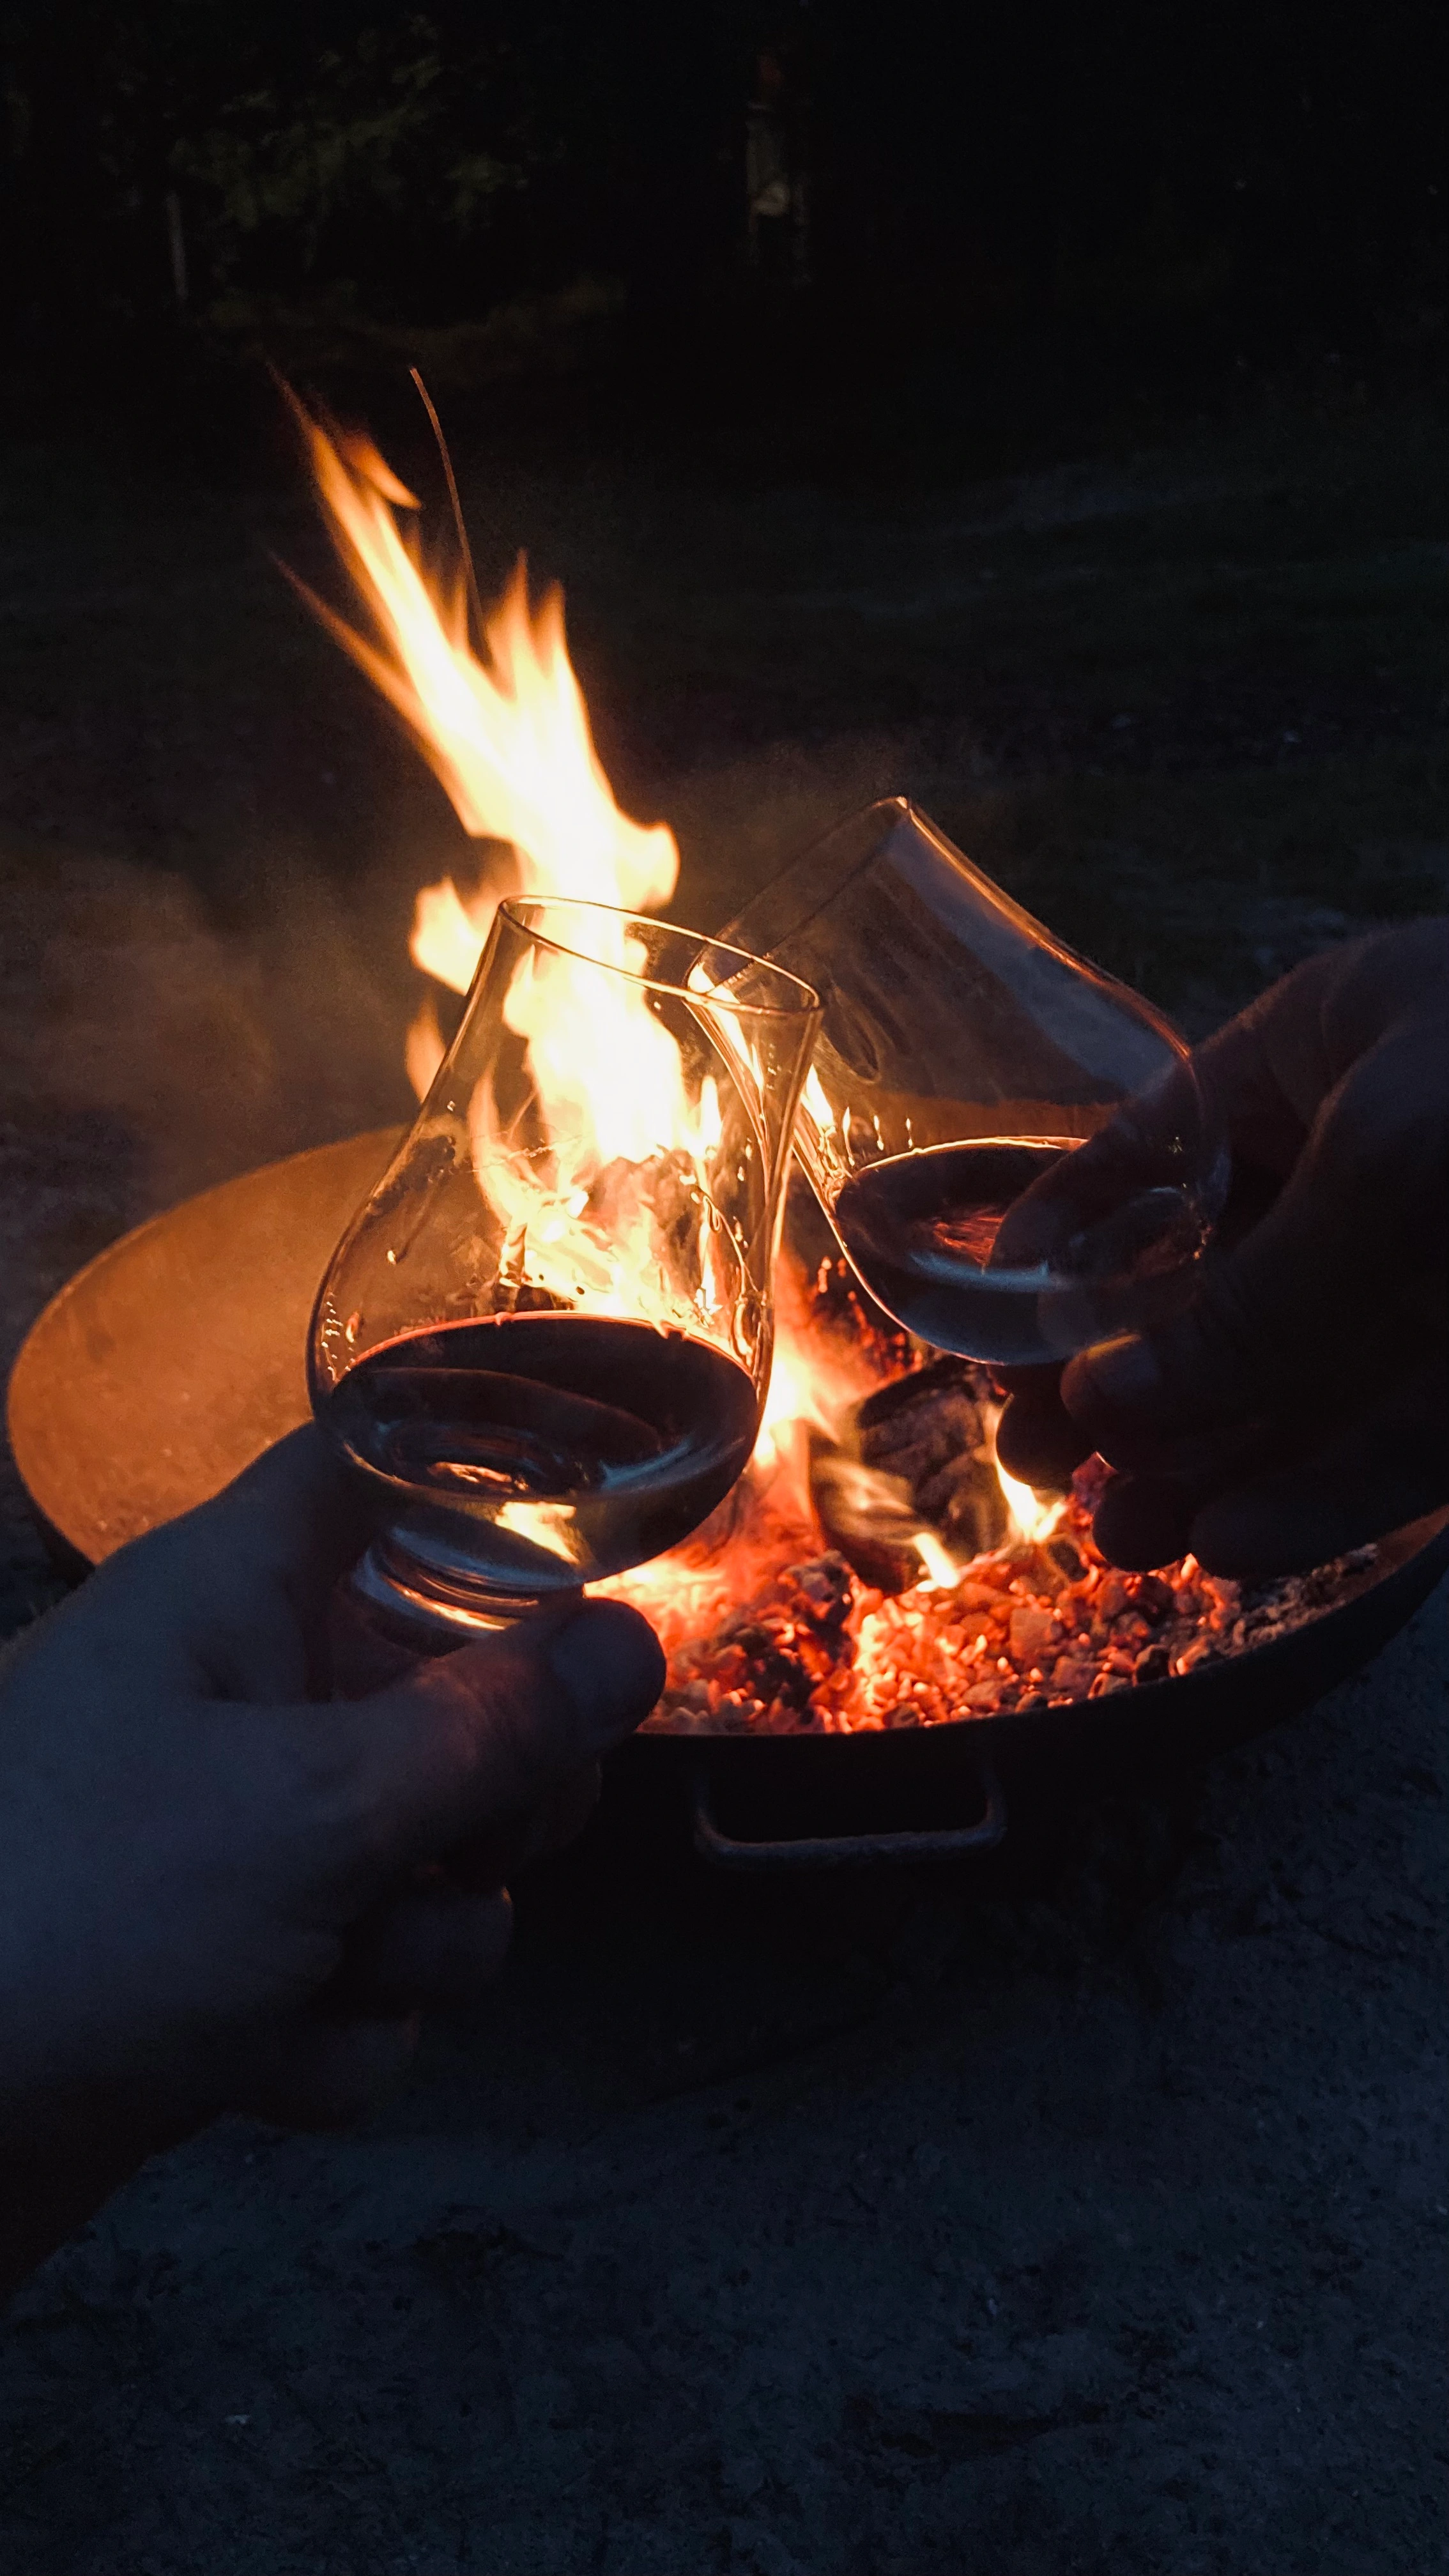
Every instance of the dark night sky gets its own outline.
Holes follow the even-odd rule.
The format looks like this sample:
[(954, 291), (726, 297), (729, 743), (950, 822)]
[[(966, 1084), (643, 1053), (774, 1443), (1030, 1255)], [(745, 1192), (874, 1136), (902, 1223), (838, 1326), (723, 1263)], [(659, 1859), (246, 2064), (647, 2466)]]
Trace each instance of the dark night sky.
[[(247, 303), (360, 315), (396, 327), (476, 319), (503, 302), (604, 278), (633, 312), (692, 322), (785, 302), (835, 349), (840, 328), (969, 344), (975, 334), (1127, 330), (1139, 349), (1196, 347), (1209, 364), (1345, 344), (1368, 365), (1443, 346), (1443, 13), (1422, 0), (1236, 0), (1198, 11), (1131, 0), (944, 9), (937, 0), (753, 8), (732, 0), (585, 10), (576, 0), (452, 0), (360, 11), (351, 0), (261, 0), (242, 13), (184, 0), (143, 0), (123, 14), (95, 0), (15, 0), (0, 12), (8, 111), (0, 127), (8, 346), (58, 383), (162, 342), (179, 326), (175, 242), (184, 249), (187, 332), (224, 328)], [(779, 226), (749, 241), (745, 134), (763, 50), (775, 58), (771, 102), (794, 184), (803, 246), (772, 261)]]

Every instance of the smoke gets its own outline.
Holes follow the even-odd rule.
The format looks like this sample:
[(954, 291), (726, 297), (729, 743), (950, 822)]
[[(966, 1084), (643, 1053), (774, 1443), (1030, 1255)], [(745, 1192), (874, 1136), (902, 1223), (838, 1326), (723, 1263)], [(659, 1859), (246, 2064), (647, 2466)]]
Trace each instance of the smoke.
[[(719, 928), (746, 904), (753, 893), (838, 821), (884, 795), (905, 793), (936, 807), (947, 781), (939, 760), (917, 736), (905, 730), (880, 729), (817, 739), (783, 739), (730, 760), (704, 762), (685, 773), (655, 782), (645, 800), (673, 826), (681, 846), (681, 875), (671, 914), (703, 928)], [(960, 761), (953, 775), (959, 791)]]
[(406, 1112), (399, 1053), (406, 957), (386, 952), (383, 902), (348, 903), (316, 876), (283, 868), (246, 925), (219, 924), (194, 888), (176, 875), (127, 862), (47, 853), (45, 868), (13, 869), (0, 892), (0, 933), (12, 972), (0, 1048), (9, 1123), (27, 1139), (38, 1169), (46, 1166), (48, 1144), (90, 1121), (107, 1194), (132, 1222), (244, 1167)]

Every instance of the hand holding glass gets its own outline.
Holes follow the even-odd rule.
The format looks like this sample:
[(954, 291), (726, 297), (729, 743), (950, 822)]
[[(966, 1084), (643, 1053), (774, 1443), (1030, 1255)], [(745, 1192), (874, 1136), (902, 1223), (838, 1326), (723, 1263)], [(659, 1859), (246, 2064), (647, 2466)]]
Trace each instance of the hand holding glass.
[(1148, 1324), (1186, 1294), (1226, 1188), (1227, 1156), (1210, 1128), (1185, 1044), (1147, 1001), (1075, 955), (978, 870), (901, 797), (844, 823), (752, 902), (726, 935), (812, 983), (825, 1012), (796, 1127), (796, 1151), (859, 1277), (887, 1312), (928, 1343), (990, 1364), (1027, 1365), (1059, 1361), (1096, 1340)]

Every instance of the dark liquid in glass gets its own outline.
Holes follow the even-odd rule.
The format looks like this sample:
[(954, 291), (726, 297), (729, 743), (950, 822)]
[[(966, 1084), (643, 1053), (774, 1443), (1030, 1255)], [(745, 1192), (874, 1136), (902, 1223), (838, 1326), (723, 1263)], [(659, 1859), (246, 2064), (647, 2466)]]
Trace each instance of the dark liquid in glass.
[(713, 1511), (749, 1461), (760, 1411), (751, 1378), (739, 1364), (701, 1340), (634, 1321), (566, 1314), (528, 1314), (442, 1326), (380, 1346), (346, 1374), (328, 1400), (323, 1419), (354, 1461), (410, 1507), (398, 1524), (404, 1543), (412, 1526), (426, 1527), (435, 1560), (440, 1535), (456, 1552), (456, 1570), (469, 1580), (540, 1593), (586, 1583), (642, 1563), (675, 1545)]
[(1057, 1361), (1082, 1341), (1131, 1324), (1130, 1293), (1179, 1271), (1200, 1251), (1204, 1229), (1187, 1193), (1144, 1174), (1140, 1188), (1123, 1190), (1110, 1208), (1082, 1206), (1060, 1245), (1060, 1268), (990, 1266), (1002, 1225), (1013, 1205), (1081, 1140), (957, 1143), (890, 1158), (867, 1168), (847, 1184), (834, 1207), (834, 1220), (852, 1263), (872, 1295), (908, 1330), (942, 1349), (1001, 1366)]

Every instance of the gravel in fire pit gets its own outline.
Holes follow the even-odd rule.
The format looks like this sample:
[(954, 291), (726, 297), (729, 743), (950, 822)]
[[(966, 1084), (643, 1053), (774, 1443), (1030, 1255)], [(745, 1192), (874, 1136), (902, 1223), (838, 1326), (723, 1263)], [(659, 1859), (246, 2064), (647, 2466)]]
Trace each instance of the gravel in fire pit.
[(768, 1576), (742, 1605), (723, 1597), (724, 1570), (681, 1550), (681, 1584), (639, 1592), (669, 1657), (666, 1691), (649, 1725), (653, 1731), (715, 1733), (847, 1732), (901, 1728), (1101, 1698), (1244, 1652), (1309, 1621), (1343, 1598), (1374, 1567), (1376, 1549), (1361, 1548), (1305, 1575), (1250, 1585), (1208, 1575), (1191, 1556), (1155, 1574), (1126, 1574), (1108, 1565), (1092, 1542), (1091, 1515), (1108, 1469), (1094, 1459), (1081, 1469), (1051, 1528), (1032, 1541), (1017, 1539), (972, 1558), (951, 1583), (920, 1582), (894, 1595), (862, 1580), (837, 1548), (791, 1562)]

